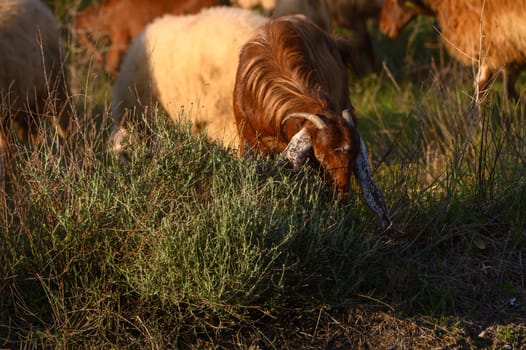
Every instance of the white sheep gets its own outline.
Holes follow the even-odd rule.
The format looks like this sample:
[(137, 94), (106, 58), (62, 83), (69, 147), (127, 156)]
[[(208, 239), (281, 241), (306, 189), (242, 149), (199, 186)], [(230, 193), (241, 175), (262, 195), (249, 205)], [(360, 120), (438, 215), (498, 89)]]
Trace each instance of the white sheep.
[(240, 47), (249, 39), (258, 27), (267, 22), (267, 18), (251, 11), (233, 7), (216, 7), (203, 10), (197, 15), (178, 16), (166, 15), (152, 22), (132, 43), (125, 57), (113, 91), (112, 114), (114, 124), (111, 140), (112, 150), (122, 155), (126, 154), (122, 144), (130, 120), (139, 121), (141, 113), (157, 103), (163, 108), (171, 119), (175, 122), (183, 115), (192, 122), (194, 132), (204, 131), (210, 139), (221, 142), (224, 146), (238, 148), (238, 138), (232, 104), (232, 97), (239, 52)]
[(8, 152), (10, 144), (17, 138), (25, 142), (36, 143), (40, 138), (38, 127), (38, 120), (42, 118), (50, 118), (56, 125), (60, 136), (67, 138), (69, 134), (70, 115), (67, 110), (70, 106), (67, 101), (69, 89), (64, 64), (64, 58), (57, 21), (48, 7), (39, 0), (0, 0), (0, 120), (1, 124), (0, 135), (0, 155), (3, 159)]

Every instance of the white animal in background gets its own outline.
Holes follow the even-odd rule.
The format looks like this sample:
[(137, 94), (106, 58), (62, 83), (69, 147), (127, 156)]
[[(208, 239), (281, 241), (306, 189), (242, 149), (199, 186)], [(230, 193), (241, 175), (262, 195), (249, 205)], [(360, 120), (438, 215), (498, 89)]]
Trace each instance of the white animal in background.
[(8, 154), (11, 144), (17, 140), (28, 143), (36, 143), (40, 140), (39, 119), (48, 119), (56, 125), (59, 135), (65, 139), (69, 139), (70, 129), (71, 105), (68, 100), (69, 88), (64, 56), (58, 24), (50, 9), (40, 0), (0, 0), (0, 145), (1, 169), (5, 166), (3, 158)]
[(253, 35), (258, 27), (267, 22), (267, 18), (252, 11), (234, 7), (217, 7), (206, 9), (196, 15), (178, 16), (166, 15), (152, 22), (132, 43), (125, 57), (113, 91), (112, 112), (114, 125), (111, 141), (112, 149), (123, 156), (127, 155), (123, 145), (127, 131), (127, 124), (132, 121), (139, 122), (141, 114), (157, 103), (175, 123), (183, 115), (192, 122), (194, 132), (205, 132), (211, 140), (218, 141), (227, 147), (238, 148), (238, 138), (232, 104), (232, 97), (239, 52), (240, 47)]

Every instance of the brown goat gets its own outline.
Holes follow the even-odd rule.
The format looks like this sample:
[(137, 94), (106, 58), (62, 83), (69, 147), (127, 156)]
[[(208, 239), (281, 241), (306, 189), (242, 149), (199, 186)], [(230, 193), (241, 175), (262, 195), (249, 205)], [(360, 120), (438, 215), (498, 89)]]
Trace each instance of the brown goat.
[(367, 205), (379, 216), (383, 230), (391, 229), (391, 222), (383, 196), (371, 177), (365, 146), (358, 132), (349, 96), (347, 66), (350, 61), (349, 43), (346, 39), (334, 38), (301, 15), (278, 17), (260, 28), (254, 37), (241, 48), (234, 90), (234, 112), (240, 138), (240, 154), (252, 150), (265, 154), (280, 154), (284, 159), (292, 163), (295, 169), (301, 167), (309, 158), (320, 165), (325, 172), (328, 182), (343, 194), (349, 192), (351, 174), (354, 173), (360, 185)]
[[(89, 7), (78, 13), (75, 19), (75, 30), (80, 44), (90, 51), (93, 56), (95, 64), (103, 68), (110, 76), (115, 77), (117, 73), (123, 56), (133, 38), (149, 23), (155, 18), (165, 14), (183, 15), (196, 13), (204, 8), (229, 3), (224, 0), (108, 0)], [(97, 49), (96, 42), (106, 37), (109, 38), (110, 44), (106, 57)]]
[(411, 19), (420, 14), (435, 16), (440, 25), (441, 35), (450, 54), (465, 65), (478, 66), (478, 72), (475, 83), (476, 97), (480, 98), (483, 93), (487, 89), (493, 75), (502, 69), (504, 77), (504, 96), (516, 96), (514, 85), (519, 72), (526, 66), (526, 1), (521, 0), (385, 0), (381, 13), (380, 28), (387, 35), (393, 38), (398, 36), (399, 32)]

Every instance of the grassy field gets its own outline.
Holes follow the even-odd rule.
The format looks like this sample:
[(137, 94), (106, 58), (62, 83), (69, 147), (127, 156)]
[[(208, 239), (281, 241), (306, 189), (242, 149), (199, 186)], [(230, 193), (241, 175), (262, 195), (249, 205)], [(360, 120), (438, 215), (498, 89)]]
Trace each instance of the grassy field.
[[(35, 149), (20, 147), (14, 158), (8, 193), (0, 204), (0, 348), (259, 349), (526, 349), (526, 101), (502, 101), (499, 80), (482, 105), (472, 104), (472, 70), (449, 60), (432, 29), (432, 19), (419, 19), (396, 42), (374, 32), (375, 48), (384, 69), (361, 80), (353, 79), (349, 90), (359, 116), (359, 127), (369, 149), (375, 178), (382, 189), (396, 223), (406, 234), (396, 241), (380, 235), (376, 219), (360, 199), (356, 185), (349, 199), (340, 198), (325, 186), (317, 173), (308, 169), (298, 174), (287, 172), (274, 159), (258, 158), (239, 159), (235, 154), (190, 133), (188, 124), (171, 125), (162, 114), (149, 127), (155, 136), (149, 146), (137, 138), (130, 164), (122, 165), (106, 152), (112, 81), (91, 63), (70, 34), (71, 17), (81, 5), (81, 0), (49, 1), (63, 26), (77, 107), (76, 154), (63, 158), (54, 143), (54, 131), (46, 125), (50, 141)], [(519, 91), (526, 91), (525, 75), (519, 79)]]

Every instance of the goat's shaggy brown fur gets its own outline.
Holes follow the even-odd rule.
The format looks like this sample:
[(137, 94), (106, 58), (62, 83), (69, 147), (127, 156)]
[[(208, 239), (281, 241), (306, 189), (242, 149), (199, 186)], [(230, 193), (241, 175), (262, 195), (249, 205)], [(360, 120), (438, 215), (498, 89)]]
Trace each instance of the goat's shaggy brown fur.
[(356, 177), (366, 203), (378, 216), (382, 229), (398, 236), (399, 231), (393, 227), (383, 195), (373, 180), (369, 164), (366, 147), (358, 132), (349, 96), (348, 67), (351, 60), (350, 43), (345, 39), (334, 38), (301, 15), (278, 17), (260, 28), (255, 36), (244, 45), (241, 50), (234, 89), (234, 111), (240, 139), (240, 150), (242, 154), (249, 149), (266, 154), (279, 154), (297, 169), (308, 159), (321, 166), (328, 182), (341, 194), (349, 193), (351, 175)]
[[(330, 179), (343, 193), (348, 189), (350, 174), (349, 170), (358, 148), (359, 136), (353, 132), (341, 115), (342, 110), (351, 108), (348, 86), (348, 70), (345, 65), (350, 61), (348, 43), (344, 40), (336, 40), (302, 16), (286, 16), (275, 19), (261, 28), (256, 36), (242, 48), (234, 92), (234, 111), (240, 137), (240, 152), (244, 153), (248, 147), (263, 153), (280, 153), (286, 148), (292, 137), (305, 127), (309, 129), (316, 159), (321, 163), (322, 167), (331, 172)], [(282, 127), (282, 122), (286, 116), (295, 112), (304, 112), (320, 115), (329, 127), (318, 132), (314, 126), (308, 126), (309, 121), (290, 119)], [(341, 154), (342, 159), (334, 160), (337, 164), (329, 164), (335, 149), (346, 149)]]
[[(514, 84), (517, 73), (526, 66), (526, 1), (522, 0), (422, 0), (414, 1), (416, 6), (407, 6), (408, 1), (396, 0), (386, 0), (381, 15), (381, 30), (393, 37), (398, 35), (400, 29), (415, 15), (421, 13), (427, 13), (436, 17), (440, 25), (441, 35), (450, 54), (465, 65), (473, 65), (479, 67), (476, 88), (479, 93), (486, 89), (491, 76), (502, 68), (509, 74), (509, 79), (505, 84), (505, 92), (514, 94)], [(395, 16), (394, 7), (407, 13), (405, 17), (399, 15)]]
[[(224, 0), (108, 0), (91, 6), (78, 13), (75, 19), (75, 30), (79, 41), (93, 56), (95, 63), (103, 68), (112, 77), (116, 76), (121, 60), (131, 41), (149, 23), (155, 18), (165, 14), (179, 15), (196, 13), (204, 8), (224, 4), (228, 2)], [(110, 45), (106, 56), (97, 49), (96, 42), (106, 37), (110, 40)]]

